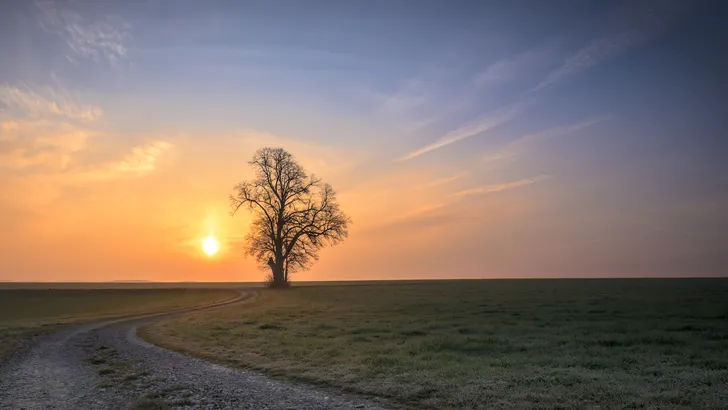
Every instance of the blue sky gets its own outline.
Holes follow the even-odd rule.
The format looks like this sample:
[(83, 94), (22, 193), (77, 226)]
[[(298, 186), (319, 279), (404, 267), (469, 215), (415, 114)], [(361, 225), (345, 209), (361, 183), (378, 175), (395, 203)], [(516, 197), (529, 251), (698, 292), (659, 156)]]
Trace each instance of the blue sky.
[[(282, 145), (336, 188), (355, 225), (348, 243), (325, 252), (320, 263), (302, 279), (603, 276), (714, 276), (728, 273), (728, 161), (726, 85), (726, 7), (717, 1), (646, 1), (455, 1), (90, 2), (4, 1), (0, 15), (0, 150), (0, 184), (5, 190), (2, 218), (17, 231), (0, 270), (8, 278), (69, 279), (150, 277), (167, 280), (197, 279), (204, 270), (212, 280), (232, 280), (253, 267), (236, 249), (247, 222), (230, 220), (224, 209), (231, 185), (247, 175), (245, 162), (261, 145)], [(213, 224), (229, 252), (217, 262), (204, 261), (184, 247), (197, 240), (197, 225)], [(69, 238), (97, 249), (101, 238), (117, 245), (94, 261), (63, 250)], [(30, 255), (39, 249), (53, 249), (54, 274)], [(157, 239), (143, 246), (128, 244), (138, 230)], [(98, 267), (115, 258), (126, 262), (97, 278)]]

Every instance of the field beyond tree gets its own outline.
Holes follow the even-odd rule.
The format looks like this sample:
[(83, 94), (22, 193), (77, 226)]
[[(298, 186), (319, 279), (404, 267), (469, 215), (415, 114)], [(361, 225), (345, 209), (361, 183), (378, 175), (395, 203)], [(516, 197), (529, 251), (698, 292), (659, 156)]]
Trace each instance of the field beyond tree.
[(234, 298), (239, 292), (229, 289), (0, 289), (0, 365), (9, 358), (12, 353), (18, 349), (23, 341), (29, 338), (58, 329), (62, 325), (110, 317), (152, 313), (218, 302)]
[(728, 408), (728, 279), (614, 279), (610, 280), (521, 280), (443, 281), (347, 286), (306, 287), (280, 291), (263, 291), (259, 299), (250, 304), (191, 314), (142, 328), (142, 336), (151, 341), (224, 364), (257, 370), (331, 388), (385, 397), (408, 406), (440, 408), (582, 408), (669, 407), (700, 408)]

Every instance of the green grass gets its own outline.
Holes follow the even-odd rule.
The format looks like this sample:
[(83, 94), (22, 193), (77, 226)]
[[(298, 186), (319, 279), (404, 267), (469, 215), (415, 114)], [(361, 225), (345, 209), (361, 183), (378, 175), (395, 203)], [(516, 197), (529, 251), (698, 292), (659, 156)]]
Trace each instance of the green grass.
[(232, 290), (213, 289), (121, 290), (55, 290), (0, 290), (0, 363), (4, 362), (20, 345), (23, 340), (55, 329), (60, 325), (109, 317), (149, 313), (205, 304), (231, 299), (238, 293)]
[(728, 280), (532, 280), (448, 281), (331, 287), (310, 287), (279, 291), (264, 291), (255, 303), (184, 316), (142, 328), (142, 335), (150, 341), (221, 363), (258, 370), (350, 392), (382, 396), (409, 406), (437, 408), (633, 408), (641, 407), (728, 408), (728, 291)]
[(156, 398), (141, 398), (132, 404), (131, 409), (134, 410), (166, 410), (171, 408), (164, 400)]

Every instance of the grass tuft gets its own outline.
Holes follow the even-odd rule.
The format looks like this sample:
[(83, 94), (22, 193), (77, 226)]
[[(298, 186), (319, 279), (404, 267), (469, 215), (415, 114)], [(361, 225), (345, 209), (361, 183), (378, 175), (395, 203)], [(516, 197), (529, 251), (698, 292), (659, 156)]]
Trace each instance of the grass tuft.
[(164, 400), (157, 398), (151, 398), (145, 397), (139, 399), (135, 401), (130, 410), (170, 410), (171, 408)]

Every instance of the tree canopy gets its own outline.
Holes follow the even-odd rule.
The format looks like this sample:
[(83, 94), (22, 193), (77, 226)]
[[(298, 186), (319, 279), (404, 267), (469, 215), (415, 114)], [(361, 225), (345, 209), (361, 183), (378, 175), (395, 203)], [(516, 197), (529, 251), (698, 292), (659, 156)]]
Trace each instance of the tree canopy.
[(290, 273), (307, 269), (317, 260), (319, 249), (339, 243), (347, 237), (350, 218), (341, 211), (333, 188), (313, 175), (309, 176), (291, 154), (281, 148), (266, 148), (257, 151), (249, 163), (255, 170), (255, 178), (249, 181), (243, 181), (236, 185), (230, 199), (231, 211), (233, 215), (242, 207), (247, 207), (254, 215), (251, 230), (247, 237), (247, 253), (255, 258), (263, 268), (270, 268), (269, 284), (273, 287), (286, 287), (289, 283)]

